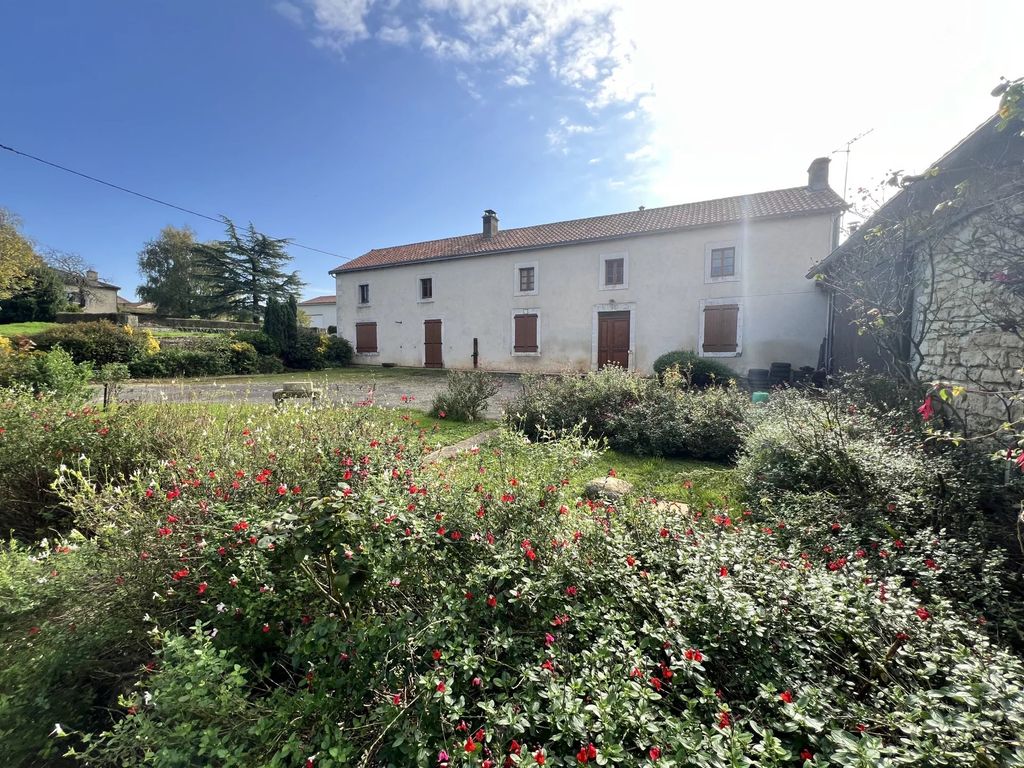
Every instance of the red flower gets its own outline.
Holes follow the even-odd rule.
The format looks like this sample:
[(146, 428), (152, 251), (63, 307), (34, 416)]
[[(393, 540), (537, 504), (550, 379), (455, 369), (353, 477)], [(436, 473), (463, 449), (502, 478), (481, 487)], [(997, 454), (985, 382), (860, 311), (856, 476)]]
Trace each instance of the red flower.
[(246, 521), (242, 520), (233, 525), (232, 530), (236, 532), (244, 531), (248, 529), (249, 525)]
[(724, 729), (730, 727), (731, 723), (729, 712), (722, 710), (719, 715), (718, 726), (720, 729)]
[(434, 661), (436, 661), (440, 660), (442, 656), (442, 652), (440, 650), (436, 649), (432, 651), (432, 657)]
[(804, 747), (800, 754), (801, 759), (808, 761), (813, 760), (814, 756), (812, 752), (808, 749)]
[(168, 515), (166, 519), (168, 524), (173, 524), (179, 522), (179, 518), (177, 516), (173, 515)]
[(652, 746), (649, 751), (649, 756), (652, 761), (655, 761), (659, 759), (661, 755), (661, 749), (657, 746)]
[(631, 555), (626, 557), (626, 559), (627, 565), (631, 567), (635, 565), (636, 561), (636, 559)]
[(544, 765), (546, 761), (546, 757), (542, 750), (538, 750), (538, 751), (534, 753), (534, 758), (535, 762), (539, 765)]
[(287, 485), (281, 484), (277, 487), (277, 495), (282, 496), (287, 495), (288, 491)]
[(189, 571), (187, 567), (174, 572), (173, 576), (172, 576), (175, 581), (180, 581), (185, 578), (189, 575)]
[(392, 699), (392, 703), (396, 706), (400, 706), (402, 702), (402, 698), (400, 694), (393, 694)]
[(573, 585), (566, 588), (566, 594), (571, 597), (575, 597), (577, 595), (578, 589), (577, 587)]
[(162, 537), (170, 535), (172, 533), (172, 529), (165, 527), (158, 527), (158, 536)]
[(594, 760), (597, 758), (598, 754), (596, 747), (591, 743), (587, 746), (587, 754), (589, 759)]
[(467, 739), (463, 749), (468, 753), (472, 753), (476, 751), (477, 745), (474, 741), (472, 737)]
[(921, 416), (923, 420), (927, 421), (931, 419), (934, 413), (931, 394), (925, 398), (925, 399), (922, 405), (916, 410)]
[(650, 682), (656, 691), (660, 691), (661, 689), (662, 683), (660, 679), (656, 677), (650, 678)]
[(203, 581), (198, 585), (197, 592), (200, 595), (204, 595), (207, 590), (208, 586), (207, 582)]
[(262, 627), (262, 632), (265, 633), (269, 633), (270, 631), (270, 625), (266, 623), (264, 623)]
[(586, 747), (581, 747), (578, 752), (576, 756), (578, 763), (584, 764), (588, 762), (588, 758), (587, 751)]
[(779, 698), (785, 703), (792, 703), (793, 699), (793, 696), (790, 690), (786, 690), (781, 693)]
[(684, 653), (684, 660), (694, 661), (698, 663), (702, 662), (704, 657), (700, 651), (695, 649), (687, 649)]
[(487, 606), (493, 608), (497, 605), (497, 598), (492, 594), (488, 596), (486, 602)]
[(931, 616), (930, 612), (923, 606), (916, 609), (915, 614), (923, 621), (927, 621)]
[(719, 572), (719, 576), (723, 578), (727, 577), (729, 576), (729, 572), (727, 567), (723, 566), (721, 566)]
[(442, 693), (446, 692), (446, 685), (444, 681), (440, 681), (437, 685), (436, 687), (436, 691)]

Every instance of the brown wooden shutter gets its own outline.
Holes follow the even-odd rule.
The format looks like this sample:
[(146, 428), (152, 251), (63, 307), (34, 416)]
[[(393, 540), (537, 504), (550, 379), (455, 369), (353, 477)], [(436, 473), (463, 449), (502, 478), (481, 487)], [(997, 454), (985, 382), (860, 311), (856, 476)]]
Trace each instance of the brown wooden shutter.
[(375, 353), (378, 351), (377, 344), (377, 327), (376, 323), (370, 322), (364, 323), (356, 323), (356, 352), (361, 354), (364, 353)]
[(537, 335), (537, 322), (538, 316), (534, 314), (515, 315), (514, 340), (514, 351), (523, 353), (538, 352)]
[(702, 351), (706, 353), (735, 353), (738, 347), (737, 341), (738, 319), (739, 305), (709, 305), (704, 308), (704, 334)]

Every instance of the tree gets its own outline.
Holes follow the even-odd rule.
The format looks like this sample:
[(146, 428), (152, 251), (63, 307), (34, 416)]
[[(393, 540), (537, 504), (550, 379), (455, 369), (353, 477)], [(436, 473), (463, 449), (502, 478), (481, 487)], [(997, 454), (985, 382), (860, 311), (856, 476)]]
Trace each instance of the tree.
[(31, 284), (31, 270), (40, 264), (41, 260), (28, 239), (19, 230), (20, 221), (15, 215), (0, 207), (0, 300), (6, 299)]
[(73, 302), (76, 306), (84, 308), (92, 294), (91, 283), (89, 273), (93, 269), (82, 256), (76, 253), (61, 251), (51, 249), (46, 252), (45, 260), (48, 265), (56, 271), (66, 286), (72, 287), (77, 294), (77, 299)]
[(29, 285), (0, 304), (0, 322), (16, 322), (49, 321), (54, 320), (56, 313), (66, 309), (68, 303), (65, 284), (58, 272), (46, 265), (41, 263), (30, 269), (28, 276), (31, 281)]
[(205, 285), (198, 268), (200, 244), (196, 241), (194, 232), (188, 227), (168, 226), (162, 229), (159, 237), (146, 243), (138, 255), (138, 266), (144, 282), (138, 286), (137, 293), (142, 300), (152, 302), (160, 315), (175, 317), (190, 317), (194, 315), (203, 315), (205, 310)]
[(251, 223), (245, 231), (239, 232), (234, 223), (225, 217), (227, 239), (199, 246), (197, 250), (199, 273), (208, 293), (207, 306), (212, 313), (245, 318), (259, 323), (269, 298), (283, 301), (296, 294), (304, 285), (296, 272), (286, 273), (282, 270), (292, 258), (285, 252), (285, 247), (290, 241), (286, 239), (274, 239), (256, 231)]

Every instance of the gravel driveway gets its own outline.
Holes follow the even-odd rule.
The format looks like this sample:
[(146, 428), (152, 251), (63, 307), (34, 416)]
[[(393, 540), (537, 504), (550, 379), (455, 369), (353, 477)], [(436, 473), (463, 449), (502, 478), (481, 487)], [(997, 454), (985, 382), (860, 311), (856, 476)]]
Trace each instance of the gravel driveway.
[[(150, 382), (128, 382), (122, 388), (118, 398), (123, 401), (148, 402), (227, 402), (273, 403), (272, 392), (283, 387), (283, 381), (310, 381), (325, 392), (328, 401), (351, 403), (367, 400), (371, 395), (375, 404), (387, 407), (409, 407), (427, 411), (435, 395), (445, 387), (446, 378), (442, 371), (427, 376), (420, 370), (406, 374), (399, 369), (390, 369), (384, 372), (376, 368), (349, 368), (340, 373), (311, 372), (269, 377), (229, 377), (193, 380), (185, 379)], [(494, 374), (501, 384), (501, 389), (489, 402), (485, 414), (489, 418), (498, 418), (504, 406), (520, 391), (519, 376), (512, 374)]]

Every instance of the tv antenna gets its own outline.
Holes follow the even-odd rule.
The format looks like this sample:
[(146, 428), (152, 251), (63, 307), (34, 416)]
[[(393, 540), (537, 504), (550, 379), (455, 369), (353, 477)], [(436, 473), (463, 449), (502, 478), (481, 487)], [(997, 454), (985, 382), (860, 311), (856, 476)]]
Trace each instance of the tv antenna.
[(848, 189), (848, 176), (851, 148), (853, 144), (873, 132), (874, 128), (870, 128), (846, 142), (844, 149), (838, 149), (833, 151), (831, 155), (843, 153), (846, 155), (845, 162), (843, 192), (842, 196), (845, 201)]

